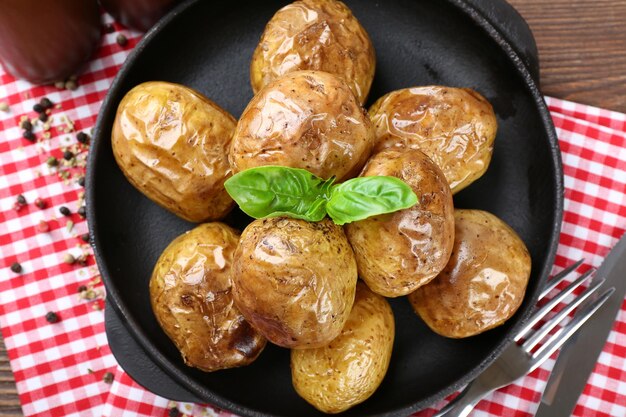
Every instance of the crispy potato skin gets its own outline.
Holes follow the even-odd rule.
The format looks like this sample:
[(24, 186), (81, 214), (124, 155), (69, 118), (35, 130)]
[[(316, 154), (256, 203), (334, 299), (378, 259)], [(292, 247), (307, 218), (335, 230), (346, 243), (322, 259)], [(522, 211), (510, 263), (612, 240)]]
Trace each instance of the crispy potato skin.
[(277, 12), (267, 25), (252, 58), (250, 74), (253, 91), (256, 93), (272, 81), (288, 73), (298, 70), (318, 70), (338, 75), (346, 81), (362, 105), (366, 101), (374, 75), (376, 62), (374, 49), (368, 35), (347, 6), (343, 2), (332, 0), (301, 0), (286, 6)]
[(417, 290), (408, 297), (415, 311), (433, 331), (443, 336), (457, 338), (473, 336), (500, 325), (510, 318), (516, 311), (523, 300), (531, 269), (531, 258), (525, 245), (515, 232), (501, 220), (490, 213), (478, 210), (455, 210), (456, 235), (453, 253), (446, 267), (433, 281)]
[(224, 181), (232, 175), (227, 155), (237, 121), (224, 110), (198, 93), (181, 85), (164, 82), (147, 82), (137, 86), (128, 92), (119, 105), (112, 131), (112, 146), (116, 161), (129, 182), (150, 199), (188, 221), (197, 222), (220, 219), (230, 211), (234, 203), (223, 187)]
[(244, 231), (234, 256), (233, 267), (233, 294), (236, 304), (249, 322), (272, 342), (280, 346), (292, 348), (310, 348), (323, 346), (339, 335), (348, 317), (354, 300), (357, 277), (356, 264), (352, 250), (341, 228), (327, 219), (316, 223), (281, 217), (253, 221)]
[(279, 165), (307, 169), (316, 175), (326, 179), (334, 175), (341, 180), (357, 175), (369, 157), (374, 145), (374, 131), (368, 115), (360, 106), (344, 81), (331, 74), (313, 71), (298, 71), (287, 75), (271, 83), (254, 97), (242, 114), (233, 138), (230, 154), (230, 162), (235, 172), (263, 165)]
[(454, 241), (454, 209), (451, 191), (441, 170), (421, 151), (414, 149), (403, 150), (393, 149), (386, 149), (372, 157), (360, 176), (394, 176), (406, 182), (418, 196), (419, 202), (413, 207), (392, 213), (373, 217), (345, 225), (345, 229), (350, 243), (354, 250), (360, 276), (374, 292), (389, 297), (396, 297), (408, 294), (433, 279), (445, 266), (451, 254)]
[(266, 339), (250, 326), (234, 304), (231, 292), (231, 270), (233, 254), (239, 239), (238, 232), (222, 223), (207, 223), (199, 226), (175, 239), (164, 251), (156, 264), (150, 283), (150, 296), (154, 313), (160, 325), (180, 351), (186, 364), (208, 372), (223, 369), (248, 365), (256, 359), (266, 344)]
[(434, 86), (400, 89), (381, 97), (370, 109), (370, 116), (375, 127), (377, 139), (376, 151), (391, 147), (404, 147), (421, 149), (442, 169), (454, 194), (461, 190), (483, 175), (489, 165), (493, 150), (493, 144), (497, 130), (497, 121), (491, 104), (478, 93), (470, 89)]
[(299, 395), (319, 410), (326, 413), (338, 413), (364, 401), (372, 395), (381, 383), (387, 371), (390, 361), (395, 334), (394, 316), (388, 302), (382, 297), (370, 291), (364, 283), (358, 282), (355, 301), (349, 317), (340, 335), (326, 346), (315, 349), (291, 350), (291, 368), (293, 385)]

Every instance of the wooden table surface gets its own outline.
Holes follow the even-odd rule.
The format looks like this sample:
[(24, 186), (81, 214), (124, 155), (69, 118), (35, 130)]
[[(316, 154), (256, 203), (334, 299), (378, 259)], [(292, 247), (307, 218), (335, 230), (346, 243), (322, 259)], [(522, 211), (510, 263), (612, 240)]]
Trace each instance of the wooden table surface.
[[(527, 20), (535, 35), (540, 55), (541, 77), (541, 87), (544, 94), (618, 111), (626, 112), (626, 0), (509, 0)], [(14, 382), (3, 341), (0, 337), (0, 416), (20, 416), (21, 412)]]

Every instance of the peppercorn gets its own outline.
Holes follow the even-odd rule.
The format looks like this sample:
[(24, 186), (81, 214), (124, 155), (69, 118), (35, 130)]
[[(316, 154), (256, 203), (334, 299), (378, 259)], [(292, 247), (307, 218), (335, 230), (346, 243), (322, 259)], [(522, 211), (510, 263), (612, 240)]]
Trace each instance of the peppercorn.
[(47, 165), (51, 167), (54, 167), (58, 165), (58, 161), (54, 156), (50, 156), (47, 161)]
[(177, 407), (173, 407), (171, 408), (170, 408), (168, 413), (168, 417), (179, 417), (181, 414)]
[(20, 123), (20, 127), (25, 130), (31, 131), (33, 128), (31, 121), (29, 119), (25, 119)]
[(39, 198), (37, 198), (34, 203), (38, 208), (43, 209), (46, 207), (46, 203), (43, 199)]
[(13, 262), (11, 265), (10, 269), (15, 273), (20, 273), (22, 272), (22, 268), (21, 264), (17, 262)]
[(119, 34), (116, 39), (117, 44), (123, 47), (127, 45), (128, 41), (126, 37), (123, 34)]
[(65, 254), (63, 259), (64, 263), (71, 265), (75, 263), (76, 261), (75, 257), (72, 254), (68, 253), (66, 254)]
[(19, 204), (23, 205), (27, 204), (27, 202), (25, 198), (22, 194), (19, 194), (16, 199), (16, 200)]
[(22, 133), (23, 138), (33, 142), (37, 139), (36, 138), (34, 134), (31, 130), (24, 130), (23, 135)]
[(53, 102), (46, 97), (45, 97), (41, 99), (39, 104), (45, 109), (50, 109), (54, 106)]
[(78, 210), (77, 212), (81, 218), (85, 218), (86, 216), (86, 208), (85, 206), (81, 206)]
[(36, 113), (41, 113), (45, 111), (44, 107), (39, 103), (36, 103), (33, 107), (33, 111), (38, 112)]
[(67, 150), (63, 152), (63, 158), (68, 161), (71, 160), (74, 156), (74, 155), (71, 151)]
[(66, 206), (62, 206), (59, 208), (59, 212), (64, 216), (69, 216), (71, 215), (71, 211)]
[(72, 80), (68, 80), (65, 84), (65, 88), (68, 90), (74, 91), (75, 90), (78, 88), (78, 85), (76, 81)]
[(84, 144), (88, 143), (89, 139), (89, 137), (86, 133), (82, 132), (78, 132), (76, 136), (77, 141), (80, 143)]
[(86, 233), (81, 235), (81, 240), (83, 240), (83, 241), (88, 243), (90, 239), (90, 237), (89, 233)]
[(47, 122), (49, 117), (48, 116), (45, 112), (43, 112), (39, 114), (38, 119), (42, 122)]
[(47, 313), (45, 317), (46, 321), (50, 323), (56, 323), (59, 321), (59, 317), (58, 314), (52, 311), (51, 311)]
[(37, 229), (41, 232), (45, 232), (44, 233), (49, 231), (49, 225), (45, 220), (41, 220), (38, 225)]
[(77, 287), (77, 292), (79, 293), (83, 293), (81, 292), (87, 291), (87, 287), (85, 285), (81, 285)]
[(114, 375), (110, 372), (106, 372), (103, 377), (103, 382), (108, 383), (106, 384), (110, 384), (112, 383), (114, 379)]
[(86, 177), (82, 176), (78, 179), (78, 184), (82, 187), (86, 186), (85, 185), (85, 178)]

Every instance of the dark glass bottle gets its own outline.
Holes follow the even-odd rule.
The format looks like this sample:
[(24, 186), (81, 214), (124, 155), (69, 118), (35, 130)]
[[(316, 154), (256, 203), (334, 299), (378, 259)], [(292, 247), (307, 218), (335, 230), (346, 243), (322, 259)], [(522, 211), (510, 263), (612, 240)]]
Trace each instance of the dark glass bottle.
[(100, 0), (101, 5), (118, 21), (128, 27), (142, 31), (146, 31), (151, 27), (179, 1), (176, 0)]
[(0, 0), (0, 61), (8, 72), (14, 76), (35, 83), (47, 83), (66, 79), (77, 72), (80, 66), (88, 60), (98, 45), (101, 31), (99, 7), (95, 0)]

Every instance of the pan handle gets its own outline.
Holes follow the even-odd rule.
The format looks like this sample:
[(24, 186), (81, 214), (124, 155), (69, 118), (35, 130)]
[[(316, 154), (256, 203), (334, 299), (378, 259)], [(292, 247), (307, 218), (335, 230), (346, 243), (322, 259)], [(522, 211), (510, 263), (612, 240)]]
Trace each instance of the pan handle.
[(525, 20), (514, 7), (504, 0), (465, 0), (465, 2), (471, 5), (491, 23), (496, 29), (511, 45), (515, 51), (521, 58), (537, 85), (539, 85), (539, 59), (537, 46), (532, 32), (528, 24)]

